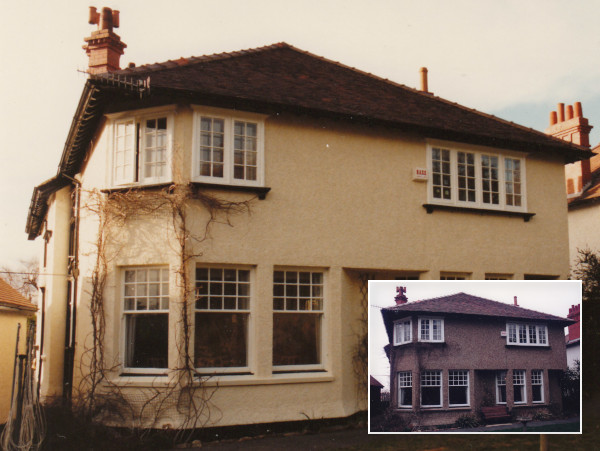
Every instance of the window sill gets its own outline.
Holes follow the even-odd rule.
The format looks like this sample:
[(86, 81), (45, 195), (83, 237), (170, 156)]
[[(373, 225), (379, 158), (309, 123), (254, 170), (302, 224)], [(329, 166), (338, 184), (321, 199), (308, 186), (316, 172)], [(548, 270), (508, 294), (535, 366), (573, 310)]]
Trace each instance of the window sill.
[(124, 185), (120, 186), (101, 190), (100, 192), (109, 194), (114, 193), (122, 193), (135, 190), (157, 190), (169, 187), (174, 184), (171, 182), (163, 182), (165, 183), (145, 184), (136, 184)]
[(508, 348), (517, 348), (521, 349), (525, 348), (532, 349), (551, 349), (551, 346), (547, 345), (543, 345), (525, 344), (506, 344), (505, 347)]
[(452, 205), (430, 204), (423, 204), (423, 206), (429, 215), (436, 210), (471, 213), (476, 213), (482, 215), (494, 215), (512, 217), (519, 217), (523, 218), (524, 222), (528, 222), (536, 213), (511, 211), (505, 210), (488, 209), (465, 207)]
[(225, 386), (241, 386), (264, 385), (290, 384), (307, 383), (331, 382), (335, 379), (331, 374), (325, 371), (311, 372), (274, 374), (270, 377), (258, 377), (254, 375), (223, 375), (211, 377), (203, 381), (202, 384), (209, 387), (214, 386), (224, 387)]
[(246, 192), (250, 192), (256, 194), (260, 200), (265, 199), (267, 194), (271, 189), (270, 187), (255, 186), (245, 185), (235, 185), (223, 184), (200, 182), (191, 182), (191, 186), (197, 189), (202, 188), (220, 190), (229, 191)]

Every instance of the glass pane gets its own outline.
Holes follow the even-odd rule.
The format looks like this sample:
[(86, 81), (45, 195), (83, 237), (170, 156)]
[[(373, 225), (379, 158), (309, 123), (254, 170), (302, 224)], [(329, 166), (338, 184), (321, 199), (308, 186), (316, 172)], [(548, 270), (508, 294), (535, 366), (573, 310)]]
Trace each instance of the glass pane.
[(223, 280), (223, 270), (219, 268), (210, 268), (210, 280), (217, 281)]
[(147, 299), (145, 298), (137, 298), (136, 301), (136, 310), (146, 310), (147, 308)]
[(237, 275), (237, 271), (234, 269), (225, 269), (224, 272), (224, 280), (227, 281), (236, 281)]
[(136, 281), (139, 282), (145, 282), (146, 280), (146, 270), (137, 270), (136, 273)]
[(237, 308), (240, 310), (249, 310), (250, 307), (248, 306), (250, 305), (249, 298), (244, 297), (240, 297), (239, 299), (238, 297), (238, 304)]
[(137, 285), (136, 290), (136, 295), (139, 296), (146, 296), (147, 294), (147, 285), (143, 284), (144, 285)]
[(125, 273), (125, 282), (134, 282), (135, 280), (135, 271), (131, 270), (126, 270)]
[(280, 298), (274, 298), (274, 304), (273, 306), (274, 310), (284, 310), (284, 299)]
[(295, 365), (316, 364), (320, 363), (320, 314), (298, 313), (274, 313), (273, 320), (273, 365)]
[(169, 298), (163, 297), (165, 298), (161, 298), (161, 309), (166, 310), (170, 309), (169, 308)]
[(149, 310), (158, 310), (160, 307), (160, 298), (156, 297), (152, 297), (154, 298), (149, 298), (149, 302), (148, 307)]
[(276, 283), (280, 283), (284, 282), (284, 272), (282, 271), (274, 271), (274, 282)]
[(240, 313), (196, 313), (195, 338), (194, 342), (195, 356), (195, 364), (196, 368), (209, 367), (247, 367), (247, 341), (248, 315)]
[(134, 299), (126, 299), (124, 309), (127, 310), (134, 310)]
[(200, 297), (196, 302), (196, 309), (208, 309), (208, 298), (206, 297)]
[(222, 309), (222, 298), (218, 298), (212, 297), (210, 299), (210, 309), (215, 309), (219, 310)]
[(125, 295), (126, 297), (130, 297), (135, 295), (135, 285), (125, 285)]
[(224, 293), (225, 295), (234, 296), (236, 295), (236, 284), (234, 283), (225, 283), (224, 286)]
[(149, 296), (159, 296), (160, 294), (160, 284), (158, 283), (152, 283), (150, 284), (149, 285)]
[(238, 280), (242, 282), (249, 282), (250, 278), (250, 271), (248, 270), (238, 270)]
[(231, 310), (235, 310), (236, 308), (236, 298), (234, 297), (225, 297), (224, 300), (224, 309)]
[(126, 366), (130, 368), (166, 368), (168, 363), (168, 314), (131, 314), (126, 316), (126, 349), (125, 356)]
[(297, 300), (295, 299), (286, 299), (286, 310), (290, 311), (297, 310)]

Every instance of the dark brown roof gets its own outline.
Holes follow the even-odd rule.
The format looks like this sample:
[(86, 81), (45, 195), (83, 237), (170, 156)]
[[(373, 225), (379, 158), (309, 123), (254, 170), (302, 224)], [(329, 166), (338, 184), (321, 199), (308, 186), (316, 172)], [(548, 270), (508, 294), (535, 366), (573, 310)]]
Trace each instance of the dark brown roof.
[(197, 57), (193, 57), (125, 69), (111, 73), (92, 76), (86, 83), (69, 132), (56, 176), (34, 190), (26, 228), (30, 240), (39, 235), (50, 195), (81, 170), (92, 140), (100, 125), (105, 112), (141, 108), (169, 103), (184, 102), (234, 108), (271, 114), (284, 111), (386, 126), (420, 134), (426, 137), (532, 152), (557, 153), (568, 163), (592, 156), (585, 148), (462, 106), (300, 50), (283, 43), (255, 49)]
[(381, 387), (383, 387), (383, 385), (376, 379), (372, 376), (370, 376), (370, 386)]
[(532, 310), (506, 303), (495, 301), (461, 292), (456, 294), (403, 304), (381, 309), (386, 328), (390, 336), (393, 321), (406, 315), (415, 314), (435, 314), (483, 317), (496, 317), (506, 319), (549, 322), (564, 326), (574, 323), (572, 320)]
[(600, 144), (591, 150), (597, 154), (590, 159), (591, 179), (591, 184), (579, 196), (570, 198), (568, 199), (569, 209), (573, 209), (595, 205), (600, 201)]
[(37, 307), (24, 297), (17, 291), (1, 278), (0, 279), (0, 306), (12, 308), (20, 310), (32, 311), (36, 311)]

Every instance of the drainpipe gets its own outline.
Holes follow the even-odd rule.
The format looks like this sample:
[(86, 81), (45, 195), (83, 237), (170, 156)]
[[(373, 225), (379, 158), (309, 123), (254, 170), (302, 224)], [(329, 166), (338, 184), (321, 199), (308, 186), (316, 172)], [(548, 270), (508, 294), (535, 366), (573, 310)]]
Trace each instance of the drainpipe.
[(75, 186), (75, 195), (74, 204), (72, 207), (74, 215), (73, 236), (71, 237), (73, 245), (72, 248), (73, 258), (69, 270), (72, 280), (68, 296), (69, 302), (67, 303), (65, 337), (64, 363), (63, 382), (63, 400), (70, 405), (72, 396), (74, 367), (74, 359), (76, 328), (77, 298), (79, 270), (78, 265), (79, 261), (78, 257), (79, 239), (80, 206), (81, 188), (81, 182), (64, 174), (61, 175), (70, 180)]

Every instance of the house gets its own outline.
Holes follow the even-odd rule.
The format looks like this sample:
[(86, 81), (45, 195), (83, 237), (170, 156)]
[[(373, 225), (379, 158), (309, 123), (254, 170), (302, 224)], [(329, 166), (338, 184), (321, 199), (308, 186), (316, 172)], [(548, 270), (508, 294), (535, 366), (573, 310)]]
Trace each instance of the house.
[(86, 41), (90, 73), (75, 113), (56, 175), (34, 188), (26, 229), (30, 239), (44, 239), (40, 278), (46, 301), (40, 316), (44, 332), (40, 384), (42, 397), (90, 401), (86, 394), (119, 398), (108, 406), (127, 404), (132, 413), (141, 405), (160, 404), (156, 415), (138, 420), (153, 427), (221, 426), (350, 416), (367, 408), (366, 338), (367, 288), (368, 279), (511, 278), (567, 278), (569, 270), (563, 164), (590, 156), (587, 149), (441, 99), (422, 89), (412, 89), (281, 43), (260, 48), (117, 69), (125, 45), (114, 31), (120, 20), (116, 11), (91, 9), (90, 22), (100, 25)]
[(37, 307), (24, 297), (0, 277), (0, 380), (4, 382), (0, 383), (0, 425), (7, 421), (10, 409), (11, 402), (13, 374), (15, 367), (15, 353), (17, 349), (17, 333), (19, 333), (19, 353), (25, 353), (26, 332), (29, 318), (34, 316)]
[(581, 361), (580, 325), (580, 304), (576, 305), (572, 305), (569, 310), (568, 318), (575, 322), (568, 326), (568, 332), (565, 338), (566, 343), (567, 359), (568, 366), (573, 369), (576, 365), (576, 361)]
[[(579, 250), (600, 251), (600, 241), (596, 237), (594, 225), (600, 220), (600, 211), (596, 208), (600, 194), (600, 145), (592, 149), (593, 154), (591, 158), (571, 163), (565, 166), (565, 174), (568, 205), (570, 256), (571, 265), (575, 265), (580, 257)], [(550, 113), (550, 123), (546, 133), (555, 137), (589, 148), (590, 144), (589, 134), (593, 127), (589, 125), (589, 120), (583, 116), (582, 107), (580, 101), (566, 106), (562, 103), (558, 103), (557, 110)]]
[(381, 390), (384, 386), (375, 378), (372, 376), (370, 376), (370, 391), (369, 395), (370, 401), (369, 408), (371, 414), (378, 413), (381, 409)]
[(460, 415), (477, 413), (483, 406), (504, 406), (517, 415), (544, 409), (553, 404), (561, 405), (562, 401), (559, 380), (561, 372), (567, 368), (564, 333), (564, 326), (572, 324), (571, 320), (519, 307), (515, 298), (514, 306), (461, 292), (454, 294), (415, 302), (397, 301), (397, 305), (380, 310), (389, 339), (390, 381), (391, 404), (410, 421), (423, 426), (453, 424)]

